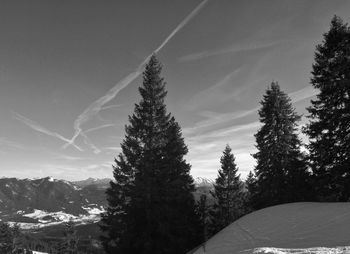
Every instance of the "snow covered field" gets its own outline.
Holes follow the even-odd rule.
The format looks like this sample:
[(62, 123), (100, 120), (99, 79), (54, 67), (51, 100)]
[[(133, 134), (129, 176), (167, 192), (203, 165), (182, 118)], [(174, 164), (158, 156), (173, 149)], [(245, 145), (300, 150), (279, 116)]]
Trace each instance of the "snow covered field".
[[(38, 223), (16, 223), (23, 229), (37, 229), (49, 226), (58, 225), (71, 220), (79, 225), (83, 224), (92, 223), (96, 222), (100, 220), (100, 214), (104, 211), (103, 207), (84, 207), (82, 208), (88, 212), (88, 214), (82, 215), (82, 214), (77, 216), (60, 211), (56, 212), (48, 212), (36, 209), (32, 213), (26, 214), (22, 214), (22, 216), (38, 220)], [(15, 224), (15, 222), (9, 222), (10, 225)]]
[(350, 202), (348, 203), (293, 203), (271, 207), (254, 212), (245, 216), (228, 226), (210, 239), (202, 246), (192, 253), (197, 254), (273, 254), (350, 254), (350, 242)]

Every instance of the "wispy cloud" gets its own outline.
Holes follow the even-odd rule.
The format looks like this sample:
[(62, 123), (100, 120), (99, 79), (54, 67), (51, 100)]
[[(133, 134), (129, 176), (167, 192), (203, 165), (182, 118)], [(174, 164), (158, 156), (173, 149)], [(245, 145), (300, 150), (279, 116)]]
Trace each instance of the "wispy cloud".
[[(152, 55), (148, 55), (145, 59), (135, 70), (120, 81), (113, 87), (103, 96), (95, 101), (86, 108), (77, 118), (74, 122), (74, 128), (75, 132), (72, 138), (67, 141), (68, 145), (73, 145), (77, 137), (83, 133), (82, 125), (88, 121), (93, 117), (99, 113), (105, 104), (106, 104), (116, 97), (120, 91), (126, 87), (137, 78), (141, 75), (144, 66)], [(194, 18), (209, 0), (204, 0), (187, 16), (179, 23), (176, 27), (165, 39), (154, 51), (154, 53), (158, 53), (183, 27), (193, 18)]]
[(61, 160), (71, 161), (75, 161), (86, 160), (86, 158), (81, 157), (77, 156), (73, 156), (59, 153), (54, 153), (55, 158)]
[(201, 131), (209, 130), (218, 125), (225, 123), (251, 115), (255, 113), (257, 113), (258, 107), (252, 109), (227, 113), (220, 113), (209, 111), (205, 111), (201, 112), (201, 115), (206, 117), (207, 119), (197, 122), (194, 126), (186, 128), (183, 129), (184, 134), (189, 135), (195, 134)]
[(103, 147), (102, 150), (105, 150), (107, 155), (113, 154), (120, 153), (122, 149), (121, 147), (117, 146), (111, 146), (107, 147)]
[(306, 87), (305, 87), (301, 89), (291, 93), (289, 95), (292, 100), (292, 102), (298, 102), (311, 97), (316, 96), (314, 95), (318, 94), (318, 90), (314, 89), (311, 85)]
[(235, 45), (230, 47), (213, 50), (204, 51), (187, 55), (185, 56), (180, 57), (179, 60), (181, 62), (185, 62), (198, 60), (214, 56), (232, 53), (236, 53), (240, 52), (264, 49), (273, 47), (281, 43), (281, 41), (276, 41), (278, 42), (270, 42), (258, 44), (249, 44)]
[(239, 74), (241, 68), (237, 68), (219, 79), (215, 84), (195, 94), (191, 99), (191, 100), (186, 103), (185, 107), (189, 110), (194, 110), (201, 107), (206, 106), (211, 103), (217, 103), (218, 101), (223, 102), (233, 97), (237, 93), (227, 90), (232, 90), (232, 87), (237, 91), (234, 86), (232, 86), (233, 82), (233, 78)]
[(18, 149), (23, 149), (24, 147), (23, 145), (17, 142), (10, 140), (6, 137), (0, 137), (0, 147), (8, 147)]
[(84, 131), (84, 133), (87, 133), (102, 129), (110, 127), (113, 127), (117, 125), (115, 124), (105, 124), (100, 126), (94, 127), (93, 127)]
[(261, 124), (257, 121), (249, 123), (240, 125), (239, 125), (218, 129), (213, 130), (204, 134), (198, 135), (193, 136), (188, 139), (190, 141), (196, 141), (196, 142), (204, 140), (214, 140), (218, 138), (223, 138), (232, 135), (232, 134), (237, 132), (244, 131), (256, 130)]
[[(31, 120), (19, 114), (14, 112), (13, 115), (14, 118), (20, 121), (28, 126), (34, 130), (42, 133), (56, 138), (62, 140), (60, 141), (69, 142), (69, 139), (66, 138), (56, 132), (51, 131), (40, 125), (34, 121)], [(75, 144), (72, 144), (77, 150), (82, 151), (84, 150)]]
[(115, 105), (110, 105), (102, 107), (101, 110), (105, 110), (114, 108), (118, 108), (122, 106), (122, 104), (117, 104)]

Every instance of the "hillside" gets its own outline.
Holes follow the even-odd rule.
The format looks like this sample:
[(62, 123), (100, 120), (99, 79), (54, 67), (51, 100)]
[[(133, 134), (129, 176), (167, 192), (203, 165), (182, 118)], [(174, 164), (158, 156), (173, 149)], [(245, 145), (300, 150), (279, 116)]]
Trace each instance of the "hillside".
[[(99, 221), (100, 215), (107, 205), (105, 191), (108, 186), (111, 179), (106, 178), (102, 179), (89, 178), (85, 180), (72, 182), (45, 177), (46, 178), (34, 179), (0, 178), (0, 220), (6, 221), (12, 223), (19, 223), (22, 229), (42, 229), (48, 227), (55, 227), (66, 221), (71, 220), (75, 221), (78, 225), (93, 224)], [(197, 200), (203, 194), (210, 196), (209, 192), (212, 188), (212, 183), (205, 178), (195, 179), (196, 190), (194, 196)]]
[(277, 254), (294, 253), (292, 254), (312, 253), (317, 254), (350, 253), (350, 247), (335, 247), (340, 246), (350, 246), (350, 203), (292, 203), (267, 208), (254, 212), (243, 217), (222, 230), (207, 241), (207, 243), (191, 253), (196, 254), (225, 254), (234, 253), (259, 254), (266, 253)]
[(39, 179), (28, 179), (4, 178), (0, 179), (0, 219), (4, 221), (13, 222), (19, 222), (21, 227), (25, 229), (35, 228), (39, 228), (58, 224), (68, 220), (72, 219), (78, 223), (90, 223), (98, 220), (101, 213), (106, 205), (105, 192), (105, 187), (100, 184), (84, 184), (84, 186), (80, 186), (71, 182), (46, 177)]

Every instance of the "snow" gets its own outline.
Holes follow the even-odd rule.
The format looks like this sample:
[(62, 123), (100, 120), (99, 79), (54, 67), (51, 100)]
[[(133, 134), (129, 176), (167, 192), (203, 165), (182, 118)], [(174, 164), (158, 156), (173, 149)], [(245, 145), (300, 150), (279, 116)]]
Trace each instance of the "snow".
[(257, 248), (253, 250), (253, 254), (346, 254), (350, 253), (350, 247), (337, 247), (333, 248), (321, 247), (318, 247), (314, 248), (295, 249), (279, 248)]
[(73, 190), (83, 190), (81, 188), (75, 185), (73, 185), (71, 186), (75, 189)]
[[(60, 211), (56, 212), (49, 212), (41, 210), (36, 209), (31, 213), (26, 214), (22, 214), (22, 216), (38, 220), (38, 223), (17, 223), (22, 229), (36, 229), (45, 227), (49, 226), (58, 225), (71, 220), (72, 221), (77, 224), (85, 224), (98, 222), (100, 219), (100, 214), (104, 211), (103, 207), (98, 208), (82, 207), (90, 214), (81, 214), (77, 216)], [(16, 223), (15, 222), (9, 222), (10, 226)]]
[(49, 177), (48, 180), (50, 182), (54, 182), (55, 180), (51, 177)]
[(82, 208), (87, 211), (90, 215), (98, 215), (104, 212), (104, 210), (102, 206), (100, 208), (82, 207)]
[(231, 253), (254, 254), (326, 254), (350, 253), (350, 202), (345, 203), (293, 203), (266, 208), (247, 215), (238, 220), (222, 230), (193, 252), (193, 254), (226, 254)]

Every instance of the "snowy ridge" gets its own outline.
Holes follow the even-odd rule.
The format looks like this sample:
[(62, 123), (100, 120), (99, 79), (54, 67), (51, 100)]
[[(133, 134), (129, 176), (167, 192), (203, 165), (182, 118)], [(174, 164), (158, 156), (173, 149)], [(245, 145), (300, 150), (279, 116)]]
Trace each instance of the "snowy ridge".
[(255, 254), (349, 254), (350, 252), (350, 246), (346, 246), (344, 247), (336, 247), (332, 248), (322, 247), (307, 248), (301, 249), (296, 249), (276, 248), (266, 247), (254, 249), (252, 253)]

